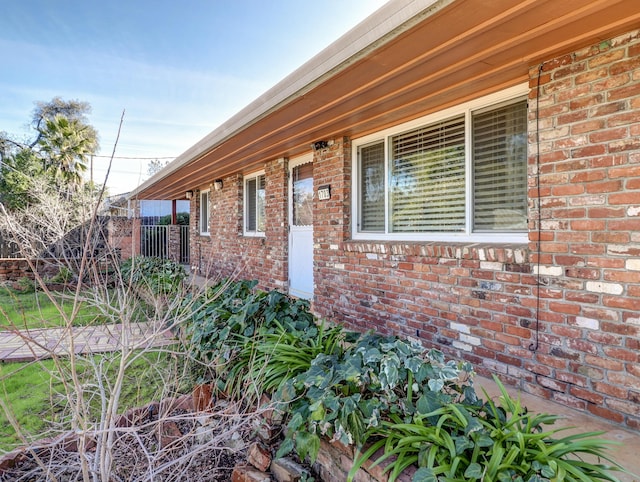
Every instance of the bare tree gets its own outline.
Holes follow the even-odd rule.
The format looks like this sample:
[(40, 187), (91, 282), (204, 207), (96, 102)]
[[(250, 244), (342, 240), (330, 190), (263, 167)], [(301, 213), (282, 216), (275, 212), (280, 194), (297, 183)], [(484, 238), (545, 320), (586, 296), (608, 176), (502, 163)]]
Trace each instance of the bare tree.
[(154, 160), (149, 161), (148, 165), (147, 166), (147, 175), (150, 177), (159, 172), (171, 162), (167, 160), (154, 159)]
[[(61, 322), (53, 338), (44, 340), (43, 332), (26, 330), (23, 326), (12, 325), (8, 328), (23, 340), (33, 353), (35, 360), (63, 389), (52, 395), (62, 407), (58, 419), (51, 421), (45, 434), (25, 434), (8, 404), (0, 401), (0, 406), (27, 447), (26, 458), (20, 469), (26, 480), (109, 482), (124, 480), (228, 480), (229, 474), (222, 469), (231, 465), (244, 447), (245, 436), (255, 425), (256, 414), (239, 401), (213, 406), (205, 413), (195, 413), (179, 402), (179, 395), (189, 384), (191, 365), (187, 363), (188, 355), (180, 341), (182, 329), (203, 306), (202, 301), (219, 294), (193, 283), (184, 283), (170, 296), (124, 274), (115, 249), (103, 243), (105, 226), (97, 215), (100, 196), (51, 196), (47, 184), (36, 184), (30, 193), (38, 201), (24, 209), (10, 212), (0, 206), (0, 228), (9, 230), (20, 243), (23, 255), (30, 265), (37, 287), (57, 309)], [(53, 267), (73, 271), (75, 284), (65, 293), (52, 293), (36, 261), (44, 255), (54, 258)], [(109, 337), (118, 350), (102, 353), (86, 353), (81, 348), (88, 333), (96, 327)], [(155, 380), (155, 402), (134, 410), (123, 405), (123, 393), (149, 388), (150, 380)], [(89, 306), (96, 315), (94, 321), (79, 323), (82, 312)], [(132, 378), (132, 369), (143, 365), (147, 374), (144, 380)], [(51, 359), (54, 369), (48, 369), (43, 359)], [(49, 438), (38, 441), (44, 435)]]

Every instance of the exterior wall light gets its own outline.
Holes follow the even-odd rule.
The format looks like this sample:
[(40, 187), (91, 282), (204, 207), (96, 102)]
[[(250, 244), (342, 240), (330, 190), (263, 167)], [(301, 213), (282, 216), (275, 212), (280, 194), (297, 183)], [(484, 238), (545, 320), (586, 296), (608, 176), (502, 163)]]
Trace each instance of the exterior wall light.
[(216, 191), (218, 191), (222, 190), (223, 186), (223, 180), (219, 179), (218, 179), (214, 181), (213, 186)]
[(193, 197), (193, 191), (191, 190), (189, 190), (185, 192), (185, 198), (189, 200)]
[(322, 140), (321, 141), (317, 141), (315, 142), (311, 145), (312, 149), (316, 151), (319, 150), (326, 148), (329, 144), (328, 141)]

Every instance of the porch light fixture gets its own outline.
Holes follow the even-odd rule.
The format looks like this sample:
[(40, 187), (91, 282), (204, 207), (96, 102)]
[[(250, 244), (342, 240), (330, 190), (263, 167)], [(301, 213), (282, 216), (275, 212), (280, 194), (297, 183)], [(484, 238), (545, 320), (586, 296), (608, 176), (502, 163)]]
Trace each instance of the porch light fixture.
[(191, 190), (189, 190), (185, 192), (185, 198), (187, 199), (191, 199), (193, 196), (193, 191)]
[(322, 140), (321, 141), (317, 141), (315, 142), (311, 145), (312, 149), (316, 151), (319, 150), (326, 148), (329, 144), (328, 141)]
[(223, 180), (219, 179), (218, 179), (214, 181), (213, 186), (216, 191), (218, 191), (222, 190), (223, 186)]

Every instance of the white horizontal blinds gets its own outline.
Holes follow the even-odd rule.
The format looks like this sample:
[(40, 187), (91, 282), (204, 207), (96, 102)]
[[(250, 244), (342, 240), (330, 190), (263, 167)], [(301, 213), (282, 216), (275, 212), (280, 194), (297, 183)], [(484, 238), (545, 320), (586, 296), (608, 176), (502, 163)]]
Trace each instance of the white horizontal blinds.
[(385, 165), (385, 161), (384, 142), (380, 142), (373, 145), (362, 147), (359, 152), (360, 170), (359, 176), (360, 182), (360, 231), (373, 232), (385, 232), (385, 175), (384, 171)]
[(392, 137), (391, 149), (390, 180), (390, 230), (394, 232), (459, 232), (465, 230), (465, 125), (464, 116), (463, 115)]
[(293, 168), (292, 178), (293, 196), (293, 224), (296, 226), (311, 226), (313, 223), (313, 163), (306, 163)]
[(209, 233), (209, 191), (200, 193), (200, 233)]
[(265, 232), (266, 208), (266, 180), (264, 175), (260, 175), (257, 179), (257, 222), (256, 231), (261, 232)]
[(474, 231), (527, 231), (527, 139), (526, 135), (527, 109), (526, 99), (515, 103), (473, 115), (472, 139), (473, 145), (473, 168), (474, 184), (473, 217)]
[(265, 228), (266, 208), (265, 204), (266, 199), (265, 194), (265, 175), (259, 176), (246, 180), (246, 217), (245, 230), (248, 232), (264, 232)]
[(254, 178), (246, 180), (246, 206), (245, 231), (255, 231), (256, 227), (257, 211), (256, 195), (257, 189), (257, 178)]

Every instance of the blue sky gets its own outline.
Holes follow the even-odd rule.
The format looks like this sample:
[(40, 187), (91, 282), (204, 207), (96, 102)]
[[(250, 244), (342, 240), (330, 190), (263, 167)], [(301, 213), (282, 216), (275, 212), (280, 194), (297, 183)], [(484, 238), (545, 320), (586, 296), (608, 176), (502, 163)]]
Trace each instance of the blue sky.
[[(29, 136), (27, 126), (36, 101), (49, 101), (55, 96), (86, 101), (92, 105), (91, 123), (100, 131), (101, 156), (109, 156), (113, 148), (122, 111), (125, 116), (116, 156), (107, 185), (112, 195), (131, 190), (146, 178), (148, 160), (135, 158), (161, 158), (177, 156), (384, 4), (384, 0), (141, 0), (4, 0), (0, 17), (0, 51), (3, 57), (0, 69), (0, 130), (19, 136)], [(108, 158), (97, 157), (94, 166), (94, 179), (103, 183)]]

